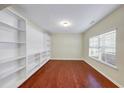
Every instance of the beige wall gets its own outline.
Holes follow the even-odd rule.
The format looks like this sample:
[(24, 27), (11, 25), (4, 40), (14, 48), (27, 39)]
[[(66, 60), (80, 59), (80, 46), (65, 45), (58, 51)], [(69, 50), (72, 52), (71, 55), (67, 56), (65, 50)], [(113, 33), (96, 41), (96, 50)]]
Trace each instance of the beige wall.
[[(87, 62), (97, 69), (98, 70), (104, 74), (116, 83), (117, 83), (122, 86), (124, 86), (124, 6), (120, 6), (122, 7), (120, 8), (114, 12), (110, 15), (108, 16), (93, 27), (84, 33), (84, 46), (85, 44), (84, 48), (85, 52), (84, 50), (84, 55), (86, 62)], [(117, 56), (117, 68), (119, 69), (114, 69), (108, 66), (103, 64), (88, 57), (88, 46), (89, 48), (88, 43), (90, 42), (88, 42), (90, 37), (98, 35), (112, 30), (114, 29), (117, 28), (117, 42), (116, 46)]]
[(80, 34), (71, 34), (68, 33), (64, 34), (53, 34), (52, 37), (52, 58), (61, 59), (78, 59), (82, 58), (83, 54), (83, 42), (82, 35)]

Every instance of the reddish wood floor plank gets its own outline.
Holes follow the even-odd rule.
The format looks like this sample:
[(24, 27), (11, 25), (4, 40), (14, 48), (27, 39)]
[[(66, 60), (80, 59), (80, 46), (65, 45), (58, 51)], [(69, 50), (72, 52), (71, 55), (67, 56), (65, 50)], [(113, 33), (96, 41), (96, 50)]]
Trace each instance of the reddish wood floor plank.
[(86, 63), (82, 61), (69, 61), (55, 60), (51, 60), (46, 64), (31, 77), (19, 87), (22, 88), (116, 88), (117, 86), (110, 81), (94, 69)]

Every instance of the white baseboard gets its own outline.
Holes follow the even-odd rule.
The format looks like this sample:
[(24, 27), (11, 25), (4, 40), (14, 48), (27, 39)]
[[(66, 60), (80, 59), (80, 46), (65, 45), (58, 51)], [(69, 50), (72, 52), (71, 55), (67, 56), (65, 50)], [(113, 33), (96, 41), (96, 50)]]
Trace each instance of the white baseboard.
[(85, 59), (83, 60), (97, 71), (100, 73), (112, 82), (120, 88), (122, 88), (124, 87), (111, 78), (98, 69), (96, 68), (87, 61)]
[(82, 60), (84, 58), (52, 58), (49, 60)]

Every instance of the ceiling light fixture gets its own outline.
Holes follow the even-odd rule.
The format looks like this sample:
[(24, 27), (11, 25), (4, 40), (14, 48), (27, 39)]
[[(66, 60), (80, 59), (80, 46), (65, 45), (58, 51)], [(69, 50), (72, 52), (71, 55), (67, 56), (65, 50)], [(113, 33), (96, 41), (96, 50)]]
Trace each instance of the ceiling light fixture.
[(60, 24), (61, 25), (65, 27), (68, 27), (72, 24), (68, 21), (61, 21)]

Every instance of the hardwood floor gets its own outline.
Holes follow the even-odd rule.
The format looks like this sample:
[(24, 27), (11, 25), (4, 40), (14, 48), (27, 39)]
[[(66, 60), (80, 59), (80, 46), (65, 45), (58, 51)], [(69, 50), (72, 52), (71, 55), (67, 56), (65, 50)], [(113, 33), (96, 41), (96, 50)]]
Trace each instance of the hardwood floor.
[(46, 64), (31, 77), (19, 87), (22, 88), (116, 88), (117, 86), (110, 81), (94, 69), (86, 63), (82, 61), (69, 61), (55, 60), (51, 60)]

